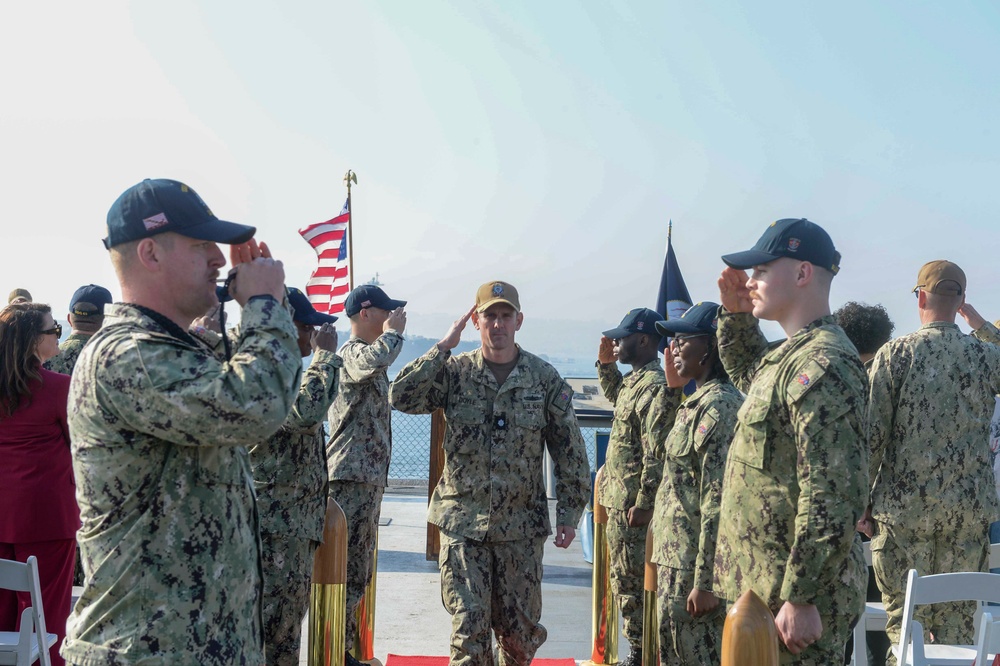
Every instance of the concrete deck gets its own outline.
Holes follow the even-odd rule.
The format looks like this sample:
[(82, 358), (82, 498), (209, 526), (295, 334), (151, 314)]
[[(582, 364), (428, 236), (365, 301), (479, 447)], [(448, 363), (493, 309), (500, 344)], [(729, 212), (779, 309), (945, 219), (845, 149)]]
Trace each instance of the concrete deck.
[[(374, 651), (376, 658), (384, 663), (387, 654), (430, 655), (448, 656), (451, 625), (451, 618), (442, 606), (437, 563), (425, 560), (426, 518), (426, 497), (390, 491), (384, 497), (381, 514), (382, 525), (379, 530), (379, 544)], [(539, 650), (537, 657), (589, 659), (591, 654), (591, 586), (592, 568), (584, 559), (581, 545), (576, 541), (567, 550), (555, 548), (550, 537), (546, 544), (544, 559), (542, 624), (548, 629), (548, 640)], [(306, 664), (306, 647), (308, 632), (304, 625), (301, 664)], [(628, 650), (627, 644), (620, 639), (620, 658), (624, 660)]]

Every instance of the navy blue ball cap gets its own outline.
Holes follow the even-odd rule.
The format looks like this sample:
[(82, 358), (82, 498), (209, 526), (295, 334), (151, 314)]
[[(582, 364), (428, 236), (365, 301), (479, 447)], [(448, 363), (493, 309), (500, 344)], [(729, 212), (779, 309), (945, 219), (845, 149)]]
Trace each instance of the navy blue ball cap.
[(255, 227), (219, 220), (195, 191), (183, 183), (166, 179), (147, 179), (125, 191), (113, 204), (107, 215), (107, 227), (108, 235), (103, 241), (106, 248), (168, 232), (174, 232), (187, 237), (226, 244), (239, 244), (250, 240), (256, 231)]
[(656, 329), (656, 324), (662, 317), (659, 313), (647, 308), (636, 308), (627, 313), (617, 328), (602, 332), (604, 336), (611, 339), (622, 339), (634, 333), (641, 333), (660, 338), (660, 334)]
[(406, 301), (390, 299), (382, 289), (374, 285), (365, 284), (357, 287), (350, 292), (345, 301), (345, 312), (349, 318), (364, 309), (372, 307), (390, 311), (406, 305)]
[(294, 287), (287, 288), (288, 299), (293, 309), (293, 320), (308, 325), (317, 326), (328, 323), (333, 323), (339, 319), (335, 316), (318, 312), (314, 307), (304, 292)]
[(831, 271), (835, 275), (839, 272), (841, 256), (836, 250), (829, 234), (820, 226), (804, 218), (784, 218), (771, 224), (751, 250), (721, 256), (722, 260), (729, 266), (736, 269), (748, 269), (754, 266), (766, 264), (779, 258), (786, 257), (808, 262)]
[(71, 313), (77, 316), (86, 316), (90, 315), (103, 314), (104, 306), (112, 303), (113, 299), (110, 291), (103, 287), (91, 284), (83, 286), (76, 290), (71, 298), (69, 309)]
[(683, 313), (680, 318), (657, 321), (656, 328), (663, 336), (716, 334), (717, 329), (718, 313), (719, 305), (715, 303), (706, 301), (697, 303)]

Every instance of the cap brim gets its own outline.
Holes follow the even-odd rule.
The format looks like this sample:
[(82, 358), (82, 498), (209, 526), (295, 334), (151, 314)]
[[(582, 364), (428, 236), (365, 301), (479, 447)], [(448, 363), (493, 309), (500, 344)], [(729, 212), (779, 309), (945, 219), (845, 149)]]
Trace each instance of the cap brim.
[(339, 317), (314, 311), (302, 319), (296, 318), (296, 320), (307, 325), (318, 326), (324, 324), (337, 322), (338, 318)]
[(405, 307), (408, 301), (400, 300), (390, 299), (388, 306), (384, 309), (390, 310), (394, 310), (401, 307)]
[(249, 241), (256, 232), (256, 227), (220, 220), (214, 220), (201, 224), (173, 230), (178, 234), (192, 238), (226, 244), (240, 244)]
[(712, 333), (712, 330), (706, 330), (679, 319), (658, 321), (655, 325), (658, 332), (663, 336), (673, 336), (677, 334), (695, 334)]
[(519, 308), (512, 302), (506, 299), (500, 298), (496, 298), (485, 302), (476, 308), (476, 313), (482, 313), (490, 307), (494, 305), (499, 303), (503, 303), (511, 306), (515, 311), (519, 312)]
[(734, 253), (722, 256), (723, 262), (730, 267), (735, 269), (746, 270), (754, 266), (766, 264), (781, 257), (757, 250), (749, 250), (747, 251)]

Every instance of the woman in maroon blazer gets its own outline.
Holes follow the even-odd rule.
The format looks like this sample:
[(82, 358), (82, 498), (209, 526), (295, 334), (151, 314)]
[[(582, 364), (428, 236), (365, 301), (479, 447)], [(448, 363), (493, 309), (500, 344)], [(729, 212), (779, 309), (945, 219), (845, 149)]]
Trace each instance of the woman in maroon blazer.
[[(70, 377), (42, 369), (41, 364), (57, 353), (61, 327), (55, 323), (48, 306), (34, 303), (17, 303), (0, 310), (0, 508), (0, 558), (24, 562), (31, 554), (37, 558), (47, 630), (58, 635), (59, 640), (50, 652), (54, 666), (64, 664), (58, 654), (70, 609), (75, 552), (75, 531), (80, 527), (67, 425), (67, 405)], [(28, 596), (0, 589), (0, 630), (16, 630), (21, 613), (30, 603)]]

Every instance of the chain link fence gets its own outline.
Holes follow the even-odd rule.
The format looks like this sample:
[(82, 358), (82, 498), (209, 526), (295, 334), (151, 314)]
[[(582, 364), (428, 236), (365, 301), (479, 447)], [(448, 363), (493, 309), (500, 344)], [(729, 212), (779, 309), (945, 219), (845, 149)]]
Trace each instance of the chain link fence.
[[(392, 485), (426, 485), (428, 480), (430, 445), (431, 415), (412, 415), (392, 410), (392, 456), (389, 469), (389, 480)], [(607, 432), (607, 428), (581, 426), (581, 430), (587, 450), (587, 456), (593, 473), (596, 457), (596, 434), (601, 431)]]

